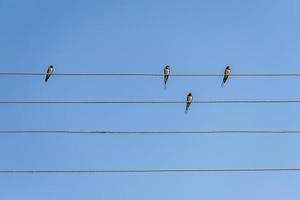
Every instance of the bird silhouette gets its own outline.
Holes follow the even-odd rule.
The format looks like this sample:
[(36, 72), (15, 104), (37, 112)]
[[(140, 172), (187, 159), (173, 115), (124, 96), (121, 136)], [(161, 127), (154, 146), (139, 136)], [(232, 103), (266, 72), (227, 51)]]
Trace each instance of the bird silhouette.
[(231, 71), (230, 66), (227, 66), (224, 72), (223, 82), (222, 83), (221, 87), (223, 87), (231, 73)]
[(166, 67), (165, 65), (164, 72), (164, 80), (165, 88), (166, 90), (166, 86), (170, 73), (170, 67), (168, 64)]
[(50, 65), (47, 70), (47, 73), (45, 78), (45, 82), (47, 82), (54, 70), (53, 66), (51, 65)]
[(193, 98), (192, 93), (188, 93), (187, 97), (186, 106), (185, 113), (187, 113), (190, 106), (193, 100)]

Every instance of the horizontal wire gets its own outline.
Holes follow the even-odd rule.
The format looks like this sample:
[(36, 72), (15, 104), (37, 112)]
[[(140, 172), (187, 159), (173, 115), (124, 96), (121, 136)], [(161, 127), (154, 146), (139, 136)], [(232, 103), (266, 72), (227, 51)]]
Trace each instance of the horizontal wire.
[[(138, 101), (132, 101), (128, 100), (130, 101), (0, 101), (0, 104), (182, 104), (187, 102), (185, 101), (154, 101), (150, 100), (142, 101), (144, 100)], [(193, 104), (270, 104), (289, 103), (300, 103), (300, 100), (208, 100), (196, 101), (196, 100), (191, 103)]]
[(256, 134), (300, 134), (300, 130), (214, 130), (192, 131), (91, 131), (71, 130), (0, 130), (0, 135), (21, 134), (71, 134), (69, 135), (84, 134), (82, 135), (91, 134), (99, 135), (106, 134), (125, 134), (123, 135), (130, 134), (134, 135), (161, 134), (214, 134), (228, 134), (235, 133)]
[[(146, 76), (150, 77), (157, 76), (157, 77), (164, 76), (164, 74), (156, 73), (54, 73), (51, 75), (56, 76)], [(229, 76), (237, 76), (244, 77), (246, 76), (251, 77), (276, 77), (280, 76), (291, 77), (299, 77), (300, 73), (235, 73), (237, 74), (232, 74)], [(25, 72), (0, 72), (0, 76), (44, 76), (47, 74), (45, 73)], [(216, 73), (204, 73), (202, 74), (196, 73), (194, 74), (171, 74), (168, 76), (181, 77), (189, 77), (193, 76), (198, 77), (215, 77), (224, 76), (224, 74)]]
[(194, 173), (215, 172), (300, 172), (300, 168), (242, 168), (240, 169), (134, 169), (114, 170), (110, 169), (106, 170), (73, 170), (19, 170), (0, 170), (0, 174), (38, 174), (69, 173)]

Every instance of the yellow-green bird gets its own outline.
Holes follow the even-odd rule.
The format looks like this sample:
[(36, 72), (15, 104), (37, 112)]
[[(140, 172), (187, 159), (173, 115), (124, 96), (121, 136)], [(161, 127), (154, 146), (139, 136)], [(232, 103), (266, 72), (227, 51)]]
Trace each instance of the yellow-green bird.
[(231, 71), (230, 66), (227, 66), (224, 72), (223, 82), (222, 83), (222, 88), (223, 86), (227, 80), (231, 73)]
[(170, 74), (170, 67), (168, 64), (166, 67), (165, 65), (164, 72), (164, 79), (165, 87), (166, 89), (166, 85)]
[(47, 82), (54, 70), (53, 66), (51, 65), (50, 65), (47, 70), (46, 79), (45, 77), (45, 82)]
[(185, 113), (187, 113), (189, 108), (192, 103), (193, 99), (192, 93), (188, 93), (187, 97), (186, 106)]

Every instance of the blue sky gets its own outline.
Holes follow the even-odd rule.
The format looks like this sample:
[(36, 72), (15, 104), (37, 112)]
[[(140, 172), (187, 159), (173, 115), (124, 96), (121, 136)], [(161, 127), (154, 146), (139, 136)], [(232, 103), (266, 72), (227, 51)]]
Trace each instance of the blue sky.
[[(0, 0), (0, 71), (19, 72), (44, 72), (49, 64), (54, 65), (56, 73), (79, 72), (132, 72), (161, 73), (165, 65), (169, 64), (173, 73), (222, 73), (226, 65), (231, 65), (233, 73), (259, 73), (300, 72), (299, 65), (300, 3), (295, 0), (258, 0), (246, 1), (230, 0), (226, 1), (214, 0), (183, 1), (145, 0), (135, 1), (57, 0), (47, 1), (29, 0), (25, 1), (9, 0)], [(113, 169), (158, 168), (286, 168), (300, 167), (299, 152), (300, 135), (233, 134), (219, 135), (201, 135), (107, 135), (103, 136), (27, 135), (0, 136), (0, 169)], [(299, 199), (300, 174), (288, 172), (271, 173), (215, 173), (179, 174), (0, 174), (0, 200), (33, 199), (74, 199), (115, 199), (145, 200), (162, 199), (219, 199), (226, 200), (239, 199), (250, 200), (254, 199), (293, 200)], [(188, 114), (184, 114), (185, 105), (0, 105), (0, 130), (27, 129), (122, 130), (136, 131), (173, 130), (274, 129), (299, 129), (299, 108), (298, 104), (262, 105), (192, 105)], [(220, 89), (221, 77), (171, 77), (164, 91), (162, 77), (60, 77), (54, 76), (45, 85), (43, 77), (0, 77), (0, 100), (185, 100), (187, 93), (191, 91), (195, 100), (274, 99), (300, 99), (298, 90), (299, 78), (273, 77), (266, 78), (242, 77), (230, 77), (226, 86)]]

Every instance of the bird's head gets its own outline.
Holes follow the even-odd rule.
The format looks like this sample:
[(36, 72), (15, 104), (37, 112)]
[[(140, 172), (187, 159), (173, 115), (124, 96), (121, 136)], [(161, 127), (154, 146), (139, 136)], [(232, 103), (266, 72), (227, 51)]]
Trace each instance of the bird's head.
[(170, 66), (168, 65), (166, 65), (165, 69), (170, 69)]
[(49, 68), (53, 69), (53, 66), (51, 65), (50, 64)]
[(230, 70), (230, 66), (229, 65), (225, 68), (228, 70)]
[(188, 96), (192, 96), (192, 95), (191, 91), (189, 94), (188, 92)]

